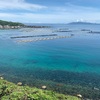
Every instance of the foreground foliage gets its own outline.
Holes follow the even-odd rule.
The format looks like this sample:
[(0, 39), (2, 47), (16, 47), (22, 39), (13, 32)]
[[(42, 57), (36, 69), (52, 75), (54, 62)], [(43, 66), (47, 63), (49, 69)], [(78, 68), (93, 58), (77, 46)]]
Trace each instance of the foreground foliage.
[(0, 100), (80, 100), (80, 99), (74, 96), (65, 95), (56, 93), (52, 91), (44, 90), (33, 87), (32, 88), (28, 86), (21, 86), (15, 85), (15, 84), (2, 79), (0, 79)]

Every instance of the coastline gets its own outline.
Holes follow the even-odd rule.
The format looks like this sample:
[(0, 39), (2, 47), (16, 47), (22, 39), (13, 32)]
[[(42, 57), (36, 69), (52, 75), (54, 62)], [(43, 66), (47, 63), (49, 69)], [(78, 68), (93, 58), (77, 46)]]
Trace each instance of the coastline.
[(18, 29), (23, 27), (21, 26), (14, 26), (4, 25), (0, 25), (0, 29)]
[[(47, 88), (45, 89), (52, 91), (54, 91), (58, 93), (68, 95), (77, 96), (77, 94), (81, 94), (83, 98), (83, 100), (85, 99), (86, 100), (93, 100), (91, 99), (95, 100), (95, 99), (99, 100), (100, 97), (99, 82), (98, 85), (96, 84), (99, 80), (100, 79), (99, 76), (100, 78), (99, 74), (98, 76), (94, 74), (84, 73), (77, 73), (55, 70), (57, 71), (52, 71), (48, 70), (38, 69), (34, 71), (28, 71), (30, 70), (23, 68), (25, 69), (20, 69), (20, 72), (18, 69), (14, 69), (12, 74), (10, 76), (9, 73), (4, 74), (2, 73), (1, 72), (2, 76), (3, 77), (7, 80), (16, 84), (19, 82), (22, 82), (24, 86), (25, 84), (26, 86), (26, 84), (31, 87), (35, 87), (34, 86), (40, 89), (41, 89), (42, 86), (46, 86)], [(27, 76), (26, 74), (27, 72)], [(85, 76), (85, 80), (84, 78)], [(6, 73), (6, 70), (5, 71)]]
[[(39, 89), (35, 87), (30, 87), (26, 85), (26, 86), (21, 85), (23, 84), (17, 84), (17, 85), (13, 83), (9, 82), (5, 80), (1, 77), (0, 78), (0, 99), (3, 100), (7, 100), (9, 97), (9, 99), (24, 100), (82, 100), (78, 97), (69, 95), (60, 94), (53, 91), (49, 91), (42, 88), (43, 89)], [(19, 83), (21, 83), (20, 81)]]

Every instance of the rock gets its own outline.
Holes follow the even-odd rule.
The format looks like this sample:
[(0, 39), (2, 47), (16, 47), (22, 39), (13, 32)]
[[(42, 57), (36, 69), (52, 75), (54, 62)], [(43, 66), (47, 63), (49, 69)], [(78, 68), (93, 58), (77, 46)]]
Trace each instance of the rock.
[(99, 91), (99, 88), (94, 87), (94, 91), (95, 90)]
[(82, 95), (81, 94), (77, 94), (77, 97), (82, 98)]
[(42, 86), (42, 89), (46, 89), (47, 87), (46, 86)]
[(18, 82), (17, 85), (20, 86), (22, 85), (22, 82)]
[(2, 80), (5, 78), (1, 77), (0, 78)]

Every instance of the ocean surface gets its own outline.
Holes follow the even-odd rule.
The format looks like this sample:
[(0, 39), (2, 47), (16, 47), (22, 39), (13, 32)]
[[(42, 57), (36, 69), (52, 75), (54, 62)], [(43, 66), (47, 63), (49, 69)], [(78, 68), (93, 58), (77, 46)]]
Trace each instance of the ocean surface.
[[(15, 82), (21, 81), (22, 79), (26, 82), (28, 78), (28, 82), (32, 84), (32, 80), (36, 79), (43, 80), (48, 80), (54, 82), (65, 83), (66, 85), (68, 81), (69, 84), (75, 82), (75, 84), (79, 83), (83, 85), (92, 83), (91, 84), (95, 83), (94, 86), (99, 86), (100, 80), (99, 76), (100, 74), (100, 25), (77, 25), (57, 24), (46, 24), (46, 26), (51, 26), (47, 28), (26, 28), (18, 29), (0, 30), (0, 75), (2, 75), (7, 79), (11, 81), (12, 81), (13, 78)], [(66, 36), (66, 38), (58, 38), (48, 39), (56, 36), (48, 36), (42, 37), (44, 36), (36, 37), (20, 38), (16, 38), (12, 39), (11, 37), (22, 36), (44, 35), (48, 35), (51, 34), (55, 34), (59, 37), (62, 36)], [(98, 32), (96, 33), (90, 33), (88, 32), (93, 31)], [(42, 39), (45, 38), (44, 40)], [(48, 38), (47, 40), (45, 39)]]

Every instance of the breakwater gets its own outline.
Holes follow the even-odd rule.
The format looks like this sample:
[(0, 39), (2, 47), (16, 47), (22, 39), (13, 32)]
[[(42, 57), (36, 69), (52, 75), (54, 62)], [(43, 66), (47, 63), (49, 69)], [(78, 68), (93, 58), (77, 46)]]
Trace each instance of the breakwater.
[(55, 31), (58, 32), (73, 32), (70, 30), (62, 30), (60, 31)]
[(35, 26), (31, 25), (33, 26), (29, 25), (23, 26), (26, 28), (50, 28), (50, 26)]

